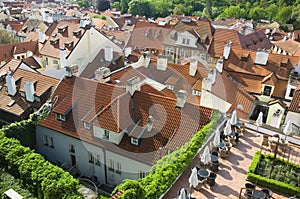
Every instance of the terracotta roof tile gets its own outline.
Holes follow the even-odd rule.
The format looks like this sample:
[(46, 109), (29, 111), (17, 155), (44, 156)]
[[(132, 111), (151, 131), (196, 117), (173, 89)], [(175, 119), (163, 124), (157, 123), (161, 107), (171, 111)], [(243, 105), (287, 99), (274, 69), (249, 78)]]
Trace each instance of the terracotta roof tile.
[(288, 110), (291, 111), (298, 113), (300, 113), (300, 84), (297, 89), (297, 91), (296, 89), (293, 97), (293, 98), (289, 107)]
[(296, 56), (300, 56), (300, 43), (291, 39), (286, 40), (282, 39), (283, 40), (275, 41), (273, 43), (274, 45), (281, 49), (285, 51), (290, 55)]

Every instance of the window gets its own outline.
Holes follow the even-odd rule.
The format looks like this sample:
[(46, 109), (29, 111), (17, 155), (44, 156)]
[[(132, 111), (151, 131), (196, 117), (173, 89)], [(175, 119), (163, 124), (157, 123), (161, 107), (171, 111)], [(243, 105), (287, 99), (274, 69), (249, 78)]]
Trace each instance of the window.
[(104, 131), (104, 135), (103, 138), (109, 140), (109, 131), (105, 129)]
[(192, 94), (196, 96), (201, 96), (201, 92), (196, 90), (194, 90), (193, 89)]
[(48, 142), (48, 136), (46, 135), (44, 135), (44, 145), (48, 146), (49, 145)]
[(133, 138), (132, 136), (131, 140), (131, 144), (138, 145), (138, 139), (137, 138)]
[(108, 168), (109, 166), (108, 170), (113, 171), (114, 171), (114, 161), (110, 159), (109, 162)]
[(40, 102), (40, 98), (35, 96), (35, 98), (34, 96), (35, 101)]
[(185, 44), (186, 39), (184, 38), (182, 38), (182, 44)]
[(190, 41), (190, 39), (187, 39), (186, 42), (187, 45), (189, 45)]
[(21, 91), (18, 93), (22, 96), (20, 97), (25, 97), (25, 92)]
[(100, 161), (100, 155), (97, 154), (96, 156), (96, 160), (95, 164), (99, 166), (101, 166)]
[(167, 48), (166, 50), (166, 54), (169, 55), (174, 55), (174, 49), (172, 48)]
[(56, 114), (57, 121), (58, 120), (65, 121), (65, 116), (61, 114)]
[(146, 175), (146, 173), (142, 171), (139, 171), (139, 175), (138, 178), (144, 178)]
[(53, 60), (53, 64), (58, 64), (58, 60)]
[(84, 122), (84, 128), (90, 130), (91, 128), (91, 124), (86, 122)]
[(71, 153), (75, 153), (75, 150), (74, 145), (70, 144), (69, 147), (69, 152)]
[(170, 85), (166, 85), (167, 87), (167, 89), (172, 90), (174, 90), (174, 86)]
[(50, 147), (53, 148), (54, 148), (54, 144), (53, 137), (50, 137)]
[(295, 89), (291, 89), (289, 95), (289, 97), (293, 97), (293, 96)]
[(271, 94), (272, 87), (270, 86), (266, 86), (265, 84), (264, 88), (263, 95), (270, 96)]
[(116, 173), (121, 174), (121, 163), (120, 162), (116, 162), (116, 167), (117, 165), (116, 169)]
[(88, 151), (88, 162), (90, 163), (94, 163), (94, 158), (92, 153)]

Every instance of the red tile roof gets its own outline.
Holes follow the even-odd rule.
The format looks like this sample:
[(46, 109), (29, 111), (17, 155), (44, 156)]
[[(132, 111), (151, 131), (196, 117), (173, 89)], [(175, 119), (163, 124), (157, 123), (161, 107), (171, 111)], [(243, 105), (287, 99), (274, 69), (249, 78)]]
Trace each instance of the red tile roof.
[[(49, 115), (40, 125), (65, 134), (90, 143), (149, 165), (153, 164), (157, 161), (160, 147), (168, 146), (172, 150), (182, 145), (191, 138), (192, 135), (204, 125), (208, 123), (212, 113), (211, 109), (201, 107), (186, 103), (184, 108), (181, 110), (176, 109), (176, 100), (158, 95), (136, 91), (132, 98), (130, 96), (123, 88), (82, 78), (73, 78), (63, 79), (53, 97), (59, 100), (54, 105), (54, 109), (61, 104), (66, 104), (65, 107), (70, 107), (71, 103), (64, 103), (65, 96), (70, 98), (72, 102), (77, 102), (66, 122), (61, 123), (56, 120), (52, 111)], [(118, 146), (109, 142), (99, 139), (95, 139), (92, 131), (84, 129), (82, 119), (87, 120), (92, 118), (93, 124), (114, 131), (119, 132), (132, 125), (131, 121), (132, 109), (131, 110), (132, 99), (134, 101), (134, 122), (141, 120), (140, 124), (142, 129), (147, 122), (150, 114), (154, 119), (154, 127), (152, 131), (143, 135), (142, 140), (139, 146), (131, 145), (130, 138), (126, 132), (121, 142)], [(132, 156), (132, 152), (137, 153)], [(172, 136), (172, 141), (169, 141)]]
[(289, 107), (288, 110), (293, 112), (300, 113), (300, 83), (297, 88), (294, 92), (293, 98)]

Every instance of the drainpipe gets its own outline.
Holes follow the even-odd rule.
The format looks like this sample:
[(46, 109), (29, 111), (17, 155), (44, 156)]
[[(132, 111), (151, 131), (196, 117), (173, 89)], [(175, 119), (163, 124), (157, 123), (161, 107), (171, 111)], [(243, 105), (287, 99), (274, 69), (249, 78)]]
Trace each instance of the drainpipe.
[(106, 152), (103, 148), (102, 151), (103, 149), (104, 163), (104, 170), (105, 180), (105, 184), (109, 184), (107, 182), (107, 171), (106, 158)]

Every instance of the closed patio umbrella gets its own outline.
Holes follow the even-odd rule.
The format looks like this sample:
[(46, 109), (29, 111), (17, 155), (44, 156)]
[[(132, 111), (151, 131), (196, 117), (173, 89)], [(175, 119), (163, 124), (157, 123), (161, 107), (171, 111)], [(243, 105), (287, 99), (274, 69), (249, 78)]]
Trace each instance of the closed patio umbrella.
[(187, 194), (185, 189), (183, 187), (180, 191), (180, 193), (178, 199), (187, 199)]
[(214, 146), (219, 146), (220, 142), (220, 132), (217, 128), (213, 142)]
[(210, 160), (211, 160), (209, 147), (207, 146), (206, 146), (203, 153), (201, 157), (201, 162), (205, 164), (206, 166)]
[[(258, 131), (259, 126), (262, 126), (263, 122), (263, 112), (260, 112), (256, 120), (257, 131)], [(259, 136), (258, 132), (254, 132), (256, 133), (252, 134), (257, 137)]]
[(229, 120), (228, 120), (224, 129), (224, 135), (227, 136), (231, 133), (231, 125)]
[(232, 113), (232, 115), (230, 121), (231, 125), (235, 125), (237, 122), (237, 114), (235, 109)]
[(197, 169), (195, 166), (192, 170), (192, 172), (189, 178), (189, 183), (190, 187), (197, 187), (198, 183), (197, 170)]
[(285, 140), (287, 136), (288, 135), (292, 133), (292, 127), (291, 122), (292, 121), (288, 120), (283, 130), (283, 132), (285, 135)]

